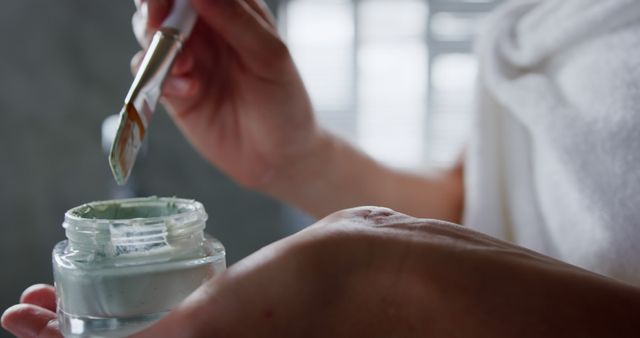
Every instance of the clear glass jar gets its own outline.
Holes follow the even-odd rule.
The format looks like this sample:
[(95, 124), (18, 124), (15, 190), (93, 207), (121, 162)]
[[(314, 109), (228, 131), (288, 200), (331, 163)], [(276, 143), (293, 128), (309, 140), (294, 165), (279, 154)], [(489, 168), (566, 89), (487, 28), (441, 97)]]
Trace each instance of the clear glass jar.
[(66, 213), (63, 225), (68, 239), (56, 245), (53, 251), (53, 265), (55, 285), (58, 299), (58, 315), (61, 329), (65, 337), (121, 337), (130, 335), (146, 327), (167, 313), (207, 280), (226, 269), (225, 250), (221, 243), (204, 233), (207, 215), (202, 204), (192, 200), (150, 197), (89, 203), (70, 210)]

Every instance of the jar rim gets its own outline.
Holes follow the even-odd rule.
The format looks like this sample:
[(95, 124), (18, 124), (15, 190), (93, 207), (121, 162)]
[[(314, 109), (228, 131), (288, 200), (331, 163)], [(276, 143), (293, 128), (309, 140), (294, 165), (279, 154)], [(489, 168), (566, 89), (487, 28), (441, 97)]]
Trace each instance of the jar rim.
[(118, 249), (134, 248), (151, 245), (161, 245), (184, 238), (204, 230), (208, 216), (202, 204), (194, 200), (175, 198), (176, 197), (162, 198), (154, 196), (148, 197), (90, 202), (66, 211), (63, 226), (66, 231), (67, 238), (78, 248), (95, 248), (104, 245), (111, 245)]
[[(151, 222), (156, 221), (166, 220), (174, 218), (182, 218), (186, 216), (204, 214), (204, 206), (199, 202), (194, 200), (171, 197), (162, 197), (153, 196), (146, 197), (98, 201), (91, 202), (72, 208), (65, 213), (65, 223), (87, 222), (98, 223), (109, 223), (113, 222), (143, 220)], [(156, 209), (155, 211), (165, 210), (164, 214), (133, 215), (127, 217), (118, 215), (120, 208), (125, 207), (131, 208), (143, 206), (151, 207)], [(114, 213), (114, 216), (107, 216), (109, 213)]]

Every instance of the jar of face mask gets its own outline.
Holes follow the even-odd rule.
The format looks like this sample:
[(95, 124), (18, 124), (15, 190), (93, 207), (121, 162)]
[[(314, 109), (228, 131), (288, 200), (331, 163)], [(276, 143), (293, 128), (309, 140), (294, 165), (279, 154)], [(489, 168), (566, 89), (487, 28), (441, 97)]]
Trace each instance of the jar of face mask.
[(66, 213), (63, 225), (68, 239), (56, 245), (53, 251), (53, 265), (55, 285), (58, 299), (58, 316), (61, 330), (66, 337), (124, 337), (143, 329), (167, 313), (207, 280), (225, 270), (225, 251), (220, 242), (208, 236), (204, 232), (207, 215), (202, 204), (193, 200), (151, 197), (89, 203), (70, 210)]

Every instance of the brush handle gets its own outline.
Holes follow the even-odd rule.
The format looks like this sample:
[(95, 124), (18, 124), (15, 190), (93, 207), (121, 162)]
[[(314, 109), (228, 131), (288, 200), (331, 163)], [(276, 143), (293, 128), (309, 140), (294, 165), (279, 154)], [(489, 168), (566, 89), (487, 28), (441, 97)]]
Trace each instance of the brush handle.
[(184, 41), (188, 38), (194, 26), (197, 19), (197, 14), (189, 0), (175, 0), (171, 12), (162, 25), (163, 28), (173, 28), (179, 30), (181, 34), (181, 37)]

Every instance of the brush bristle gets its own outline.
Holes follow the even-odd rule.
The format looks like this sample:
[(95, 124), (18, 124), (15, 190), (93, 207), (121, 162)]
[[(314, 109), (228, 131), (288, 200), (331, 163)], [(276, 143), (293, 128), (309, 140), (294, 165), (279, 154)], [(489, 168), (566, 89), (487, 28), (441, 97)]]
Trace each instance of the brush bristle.
[(120, 114), (120, 124), (110, 152), (109, 161), (112, 172), (116, 181), (120, 185), (124, 185), (128, 179), (135, 163), (138, 152), (141, 146), (144, 133), (143, 127), (136, 121), (137, 115), (133, 118), (127, 108), (132, 107), (124, 107)]

